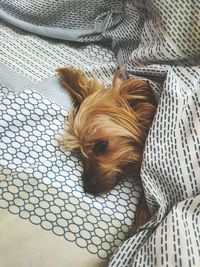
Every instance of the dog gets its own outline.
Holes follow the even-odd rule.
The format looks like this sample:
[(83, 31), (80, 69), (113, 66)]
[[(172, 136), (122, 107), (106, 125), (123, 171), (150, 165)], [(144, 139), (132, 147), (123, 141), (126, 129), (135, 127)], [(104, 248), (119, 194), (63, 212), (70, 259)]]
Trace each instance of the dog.
[[(62, 84), (69, 94), (73, 102), (73, 109), (69, 114), (67, 121), (67, 134), (64, 138), (63, 145), (67, 148), (78, 152), (81, 158), (83, 165), (83, 183), (85, 192), (95, 195), (111, 190), (118, 181), (126, 176), (131, 176), (140, 183), (140, 171), (145, 141), (156, 110), (155, 98), (148, 82), (142, 80), (132, 79), (120, 80), (121, 70), (118, 70), (114, 76), (111, 88), (107, 88), (94, 77), (90, 78), (81, 70), (70, 67), (68, 68), (59, 68), (56, 72)], [(137, 229), (149, 219), (150, 215), (143, 193), (136, 212), (135, 223), (131, 231), (131, 235), (136, 233)]]

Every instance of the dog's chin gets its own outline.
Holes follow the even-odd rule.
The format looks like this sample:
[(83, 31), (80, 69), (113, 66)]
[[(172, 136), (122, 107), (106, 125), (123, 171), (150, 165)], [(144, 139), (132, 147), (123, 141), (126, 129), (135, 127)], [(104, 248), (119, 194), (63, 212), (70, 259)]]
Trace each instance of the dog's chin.
[(100, 196), (105, 194), (111, 191), (114, 187), (116, 183), (115, 184), (109, 185), (101, 185), (97, 184), (99, 185), (89, 184), (84, 184), (83, 189), (84, 187), (84, 192), (90, 194), (94, 196)]
[(95, 180), (93, 180), (89, 182), (84, 182), (83, 180), (83, 186), (85, 193), (88, 193), (94, 196), (100, 196), (110, 192), (115, 186), (118, 182), (118, 178), (116, 177), (113, 179), (112, 177), (112, 181), (108, 179), (106, 180), (109, 181), (105, 183), (99, 182), (98, 182)]
[(104, 175), (104, 179), (103, 181), (100, 179), (88, 179), (88, 175), (87, 178), (87, 180), (85, 176), (84, 178), (83, 181), (83, 186), (85, 193), (88, 193), (95, 196), (100, 196), (110, 192), (116, 185), (126, 177), (127, 177), (125, 173), (121, 172), (113, 174), (111, 177), (105, 177)]

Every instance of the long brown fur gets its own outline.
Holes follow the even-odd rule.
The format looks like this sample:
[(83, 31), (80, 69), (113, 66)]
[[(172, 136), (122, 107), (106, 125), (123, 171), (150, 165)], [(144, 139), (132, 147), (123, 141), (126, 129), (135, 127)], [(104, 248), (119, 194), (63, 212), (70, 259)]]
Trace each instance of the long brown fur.
[[(120, 71), (116, 72), (113, 81), (112, 87), (108, 89), (95, 78), (90, 79), (81, 71), (74, 68), (61, 68), (56, 71), (63, 85), (71, 96), (74, 106), (74, 110), (69, 114), (67, 124), (68, 133), (64, 138), (64, 146), (70, 149), (78, 151), (82, 157), (84, 171), (83, 174), (83, 180), (85, 191), (95, 194), (110, 190), (123, 177), (129, 175), (140, 181), (139, 173), (145, 141), (154, 116), (156, 107), (153, 94), (148, 83), (144, 81), (132, 79), (122, 80), (119, 79)], [(144, 223), (150, 216), (149, 212), (144, 200), (138, 205), (143, 207), (137, 216), (136, 221), (138, 227)]]

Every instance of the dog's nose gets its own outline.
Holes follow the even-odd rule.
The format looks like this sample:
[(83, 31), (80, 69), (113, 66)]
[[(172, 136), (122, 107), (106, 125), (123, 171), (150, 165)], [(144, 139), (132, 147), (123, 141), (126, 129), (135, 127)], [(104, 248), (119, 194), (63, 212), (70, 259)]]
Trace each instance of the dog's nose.
[(97, 184), (93, 181), (94, 182), (88, 182), (84, 183), (84, 190), (87, 194), (88, 193), (95, 195), (98, 193), (98, 188)]
[(88, 193), (95, 195), (98, 193), (98, 185), (96, 179), (94, 178), (96, 171), (94, 164), (88, 164), (88, 162), (87, 161), (84, 165), (84, 171), (82, 175), (83, 183), (83, 187), (85, 192)]

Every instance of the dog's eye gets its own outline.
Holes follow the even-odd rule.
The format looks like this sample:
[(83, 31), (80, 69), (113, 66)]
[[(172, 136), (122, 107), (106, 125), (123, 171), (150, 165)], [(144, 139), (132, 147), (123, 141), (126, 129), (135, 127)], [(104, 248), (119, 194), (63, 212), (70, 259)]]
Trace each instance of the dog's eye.
[(94, 154), (98, 156), (99, 155), (105, 153), (108, 145), (108, 141), (105, 141), (101, 140), (103, 141), (98, 141), (94, 146), (93, 150)]

